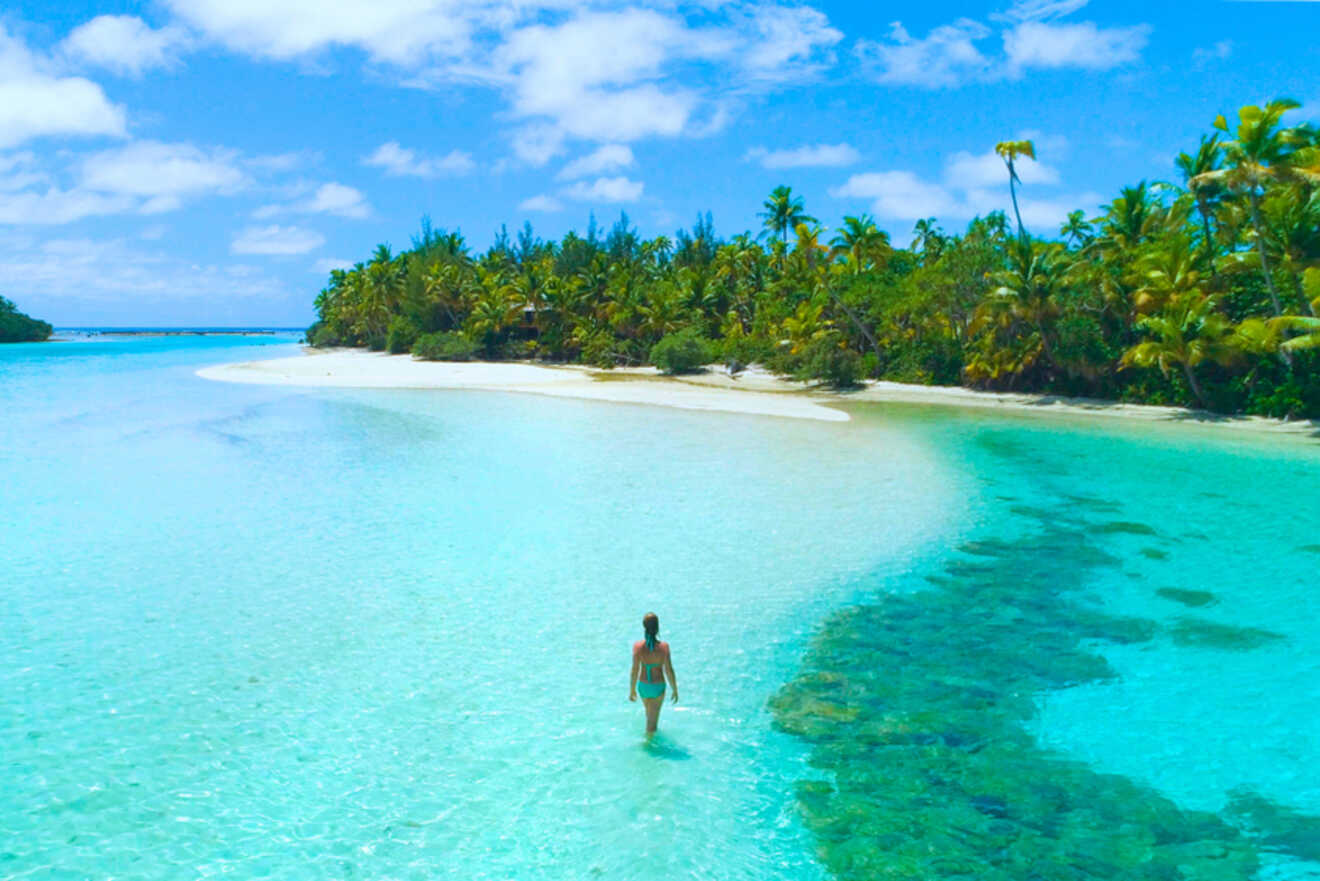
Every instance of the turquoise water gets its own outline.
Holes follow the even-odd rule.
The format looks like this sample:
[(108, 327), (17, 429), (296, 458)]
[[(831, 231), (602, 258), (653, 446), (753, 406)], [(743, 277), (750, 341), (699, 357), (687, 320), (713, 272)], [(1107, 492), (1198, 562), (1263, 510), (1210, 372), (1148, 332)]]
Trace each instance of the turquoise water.
[[(1154, 637), (1140, 642), (1088, 641), (1115, 675), (1033, 693), (1027, 727), (1039, 747), (1153, 791), (1190, 810), (1221, 811), (1244, 786), (1276, 808), (1320, 814), (1313, 764), (1320, 730), (1313, 708), (1320, 633), (1310, 593), (1320, 561), (1320, 442), (1226, 437), (1191, 426), (1113, 427), (912, 407), (855, 407), (853, 423), (814, 423), (500, 394), (276, 389), (205, 382), (192, 374), (200, 365), (292, 354), (292, 338), (122, 338), (0, 348), (0, 476), (10, 528), (0, 533), (0, 758), (0, 878), (174, 878), (186, 874), (295, 878), (826, 878), (821, 836), (805, 819), (797, 782), (821, 773), (810, 742), (778, 729), (766, 701), (793, 676), (831, 616), (880, 594), (936, 595), (928, 576), (956, 562), (966, 541), (1031, 542), (1044, 517), (1074, 518), (1105, 556), (1072, 559), (1069, 541), (1042, 547), (1077, 602), (1152, 623)], [(644, 742), (640, 707), (626, 702), (629, 645), (646, 610), (656, 610), (673, 648), (683, 702), (665, 708), (658, 740)], [(1284, 852), (1267, 868), (1303, 872), (1309, 864)], [(1214, 594), (1198, 607), (1168, 589)]]

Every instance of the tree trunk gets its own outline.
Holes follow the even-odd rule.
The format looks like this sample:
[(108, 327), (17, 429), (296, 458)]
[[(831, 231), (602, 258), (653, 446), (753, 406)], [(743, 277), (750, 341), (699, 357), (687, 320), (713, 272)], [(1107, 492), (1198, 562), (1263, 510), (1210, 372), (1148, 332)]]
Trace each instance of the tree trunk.
[(1026, 242), (1027, 238), (1021, 217), (1017, 198), (1015, 185), (1017, 178), (1014, 168), (1011, 162), (1009, 163), (1010, 179), (1010, 191), (1015, 214), (1019, 229), (1019, 238)]
[(1197, 402), (1203, 410), (1207, 408), (1203, 391), (1195, 375), (1194, 369), (1185, 362), (1183, 368), (1190, 387)]
[(1202, 198), (1198, 196), (1198, 209), (1202, 215), (1205, 240), (1205, 246), (1207, 258), (1210, 268), (1212, 278), (1216, 277), (1217, 275), (1213, 253), (1213, 246), (1212, 229), (1210, 221), (1210, 212), (1208, 207)]
[[(1253, 224), (1256, 234), (1256, 242), (1259, 256), (1262, 266), (1262, 271), (1271, 300), (1276, 318), (1282, 316), (1281, 302), (1269, 267), (1263, 227), (1260, 214), (1259, 196), (1253, 187), (1249, 193), (1249, 200)], [(1291, 354), (1286, 350), (1280, 349), (1280, 356), (1290, 370), (1294, 366)]]
[(877, 340), (847, 305), (843, 303), (842, 298), (830, 291), (830, 295), (850, 319), (872, 346), (877, 355), (876, 378), (879, 379), (879, 372), (884, 359)]

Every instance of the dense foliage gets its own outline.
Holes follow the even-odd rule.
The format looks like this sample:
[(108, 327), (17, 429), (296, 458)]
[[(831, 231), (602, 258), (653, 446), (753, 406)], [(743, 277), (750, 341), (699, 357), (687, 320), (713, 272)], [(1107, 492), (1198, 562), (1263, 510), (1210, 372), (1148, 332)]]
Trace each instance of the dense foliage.
[[(1293, 101), (1241, 108), (1235, 125), (1221, 116), (1194, 152), (1177, 156), (1180, 181), (1128, 186), (1094, 218), (1075, 210), (1053, 240), (1034, 238), (1000, 211), (974, 220), (960, 233), (945, 233), (933, 219), (918, 221), (911, 246), (898, 249), (867, 215), (846, 218), (831, 238), (788, 187), (777, 187), (763, 205), (764, 231), (719, 238), (708, 214), (674, 236), (641, 239), (624, 214), (603, 236), (593, 222), (583, 237), (571, 232), (560, 241), (542, 241), (527, 224), (515, 238), (502, 231), (489, 251), (474, 255), (460, 234), (423, 228), (412, 249), (397, 256), (381, 245), (369, 261), (333, 274), (316, 302), (319, 319), (308, 332), (314, 346), (348, 345), (404, 352), (431, 333), (460, 334), (481, 357), (582, 362), (604, 367), (648, 363), (664, 338), (677, 333), (711, 341), (711, 356), (737, 368), (756, 361), (782, 373), (848, 385), (860, 376), (995, 389), (1049, 392), (1283, 416), (1320, 416), (1320, 385), (1315, 350), (1320, 347), (1320, 140), (1313, 127), (1284, 125)], [(1036, 157), (1031, 141), (1000, 143), (1015, 214), (1018, 209), (1018, 162)]]
[(17, 342), (45, 341), (51, 336), (53, 329), (49, 323), (32, 318), (18, 310), (15, 304), (0, 295), (0, 343)]

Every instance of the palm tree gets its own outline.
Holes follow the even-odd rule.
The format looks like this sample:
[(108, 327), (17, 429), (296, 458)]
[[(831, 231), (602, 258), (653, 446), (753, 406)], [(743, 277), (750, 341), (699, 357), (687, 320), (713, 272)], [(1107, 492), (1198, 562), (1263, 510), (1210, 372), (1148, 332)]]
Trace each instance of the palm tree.
[(1220, 169), (1221, 146), (1218, 133), (1208, 136), (1202, 135), (1196, 153), (1192, 155), (1184, 152), (1179, 154), (1175, 161), (1189, 190), (1196, 200), (1197, 209), (1202, 218), (1204, 234), (1204, 252), (1213, 274), (1215, 270), (1213, 257), (1214, 243), (1211, 224), (1214, 201), (1220, 188), (1219, 184), (1204, 176)]
[(1015, 163), (1019, 157), (1026, 156), (1034, 161), (1036, 157), (1034, 143), (1030, 140), (999, 142), (995, 147), (995, 153), (1001, 157), (1005, 163), (1009, 173), (1010, 185), (1010, 192), (1021, 239), (1027, 241), (1027, 236), (1020, 213), (1016, 192), (1016, 185), (1021, 182), (1016, 170)]
[(763, 205), (763, 210), (758, 215), (763, 219), (765, 228), (780, 237), (781, 241), (786, 244), (788, 231), (794, 229), (800, 224), (817, 224), (817, 219), (805, 213), (803, 199), (793, 196), (791, 187), (782, 185), (775, 188)]
[(931, 263), (939, 259), (947, 240), (943, 232), (934, 218), (925, 218), (917, 221), (914, 227), (914, 236), (912, 247), (920, 250), (923, 256), (923, 263)]
[(1075, 248), (1085, 247), (1093, 240), (1094, 227), (1085, 217), (1085, 213), (1081, 210), (1074, 210), (1067, 215), (1067, 219), (1060, 229), (1060, 234)]
[(1254, 105), (1243, 106), (1238, 112), (1239, 122), (1234, 133), (1223, 115), (1216, 117), (1214, 128), (1237, 137), (1222, 144), (1225, 167), (1204, 172), (1190, 181), (1195, 186), (1219, 184), (1231, 191), (1245, 196), (1249, 206), (1262, 273), (1276, 318), (1284, 312), (1271, 270), (1266, 245), (1266, 230), (1261, 214), (1261, 201), (1268, 185), (1300, 179), (1314, 183), (1320, 182), (1320, 161), (1315, 154), (1317, 149), (1310, 146), (1309, 130), (1280, 127), (1283, 114), (1301, 106), (1295, 100), (1283, 98), (1268, 102), (1264, 108)]
[(1039, 336), (1041, 347), (1050, 366), (1057, 366), (1050, 338), (1050, 324), (1060, 311), (1056, 295), (1062, 289), (1071, 265), (1060, 245), (1038, 247), (1023, 238), (1011, 252), (1010, 268), (990, 274), (990, 281), (996, 285), (983, 305), (991, 312), (1007, 313), (1031, 327)]
[(1167, 378), (1175, 367), (1180, 367), (1198, 404), (1205, 408), (1207, 401), (1196, 374), (1196, 367), (1208, 359), (1227, 366), (1239, 357), (1239, 351), (1232, 343), (1234, 327), (1227, 317), (1217, 310), (1214, 298), (1193, 290), (1169, 303), (1163, 312), (1141, 319), (1139, 325), (1152, 332), (1157, 338), (1140, 343), (1126, 351), (1120, 362), (1120, 366), (1158, 367)]
[(1303, 331), (1302, 335), (1294, 337), (1281, 344), (1281, 348), (1288, 351), (1296, 351), (1320, 348), (1320, 318), (1312, 316), (1284, 316), (1275, 319), (1271, 322), (1275, 328), (1282, 330), (1292, 330)]
[(842, 229), (831, 239), (831, 257), (837, 259), (842, 258), (850, 267), (853, 274), (859, 274), (878, 263), (892, 252), (887, 234), (878, 229), (869, 215), (864, 214), (860, 216), (845, 216)]

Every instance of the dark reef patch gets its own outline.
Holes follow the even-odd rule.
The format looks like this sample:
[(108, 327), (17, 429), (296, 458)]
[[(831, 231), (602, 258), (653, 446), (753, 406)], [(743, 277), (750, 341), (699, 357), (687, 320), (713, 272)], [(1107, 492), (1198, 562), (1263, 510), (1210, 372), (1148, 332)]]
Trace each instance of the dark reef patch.
[(1149, 536), (1157, 535), (1156, 529), (1146, 524), (1128, 521), (1111, 521), (1098, 524), (1093, 527), (1094, 532), (1099, 535), (1118, 534)]
[(1232, 793), (1226, 815), (1246, 828), (1266, 847), (1304, 860), (1320, 862), (1320, 818), (1306, 815), (1273, 802), (1250, 790), (1238, 789)]
[[(799, 675), (770, 700), (776, 726), (811, 743), (811, 765), (825, 777), (799, 783), (799, 805), (825, 865), (839, 879), (1046, 879), (1060, 881), (1103, 878), (1147, 881), (1247, 881), (1256, 875), (1266, 826), (1181, 808), (1148, 786), (1098, 771), (1038, 745), (1032, 734), (1039, 694), (1115, 676), (1105, 659), (1089, 648), (1096, 642), (1139, 643), (1153, 639), (1159, 629), (1153, 621), (1112, 615), (1085, 598), (1084, 587), (1093, 570), (1120, 562), (1091, 538), (1103, 534), (1153, 534), (1151, 527), (1123, 522), (1093, 525), (1074, 519), (1074, 499), (1064, 499), (1056, 510), (1018, 505), (1013, 512), (1039, 522), (1030, 532), (1009, 539), (983, 538), (957, 548), (969, 556), (923, 578), (933, 589), (910, 591), (901, 584), (887, 586), (872, 602), (841, 610), (827, 621), (812, 644)], [(1174, 639), (1235, 650), (1269, 641), (1278, 635), (1183, 618), (1171, 630)], [(1159, 593), (1185, 605), (1204, 604), (1207, 593), (1168, 588)]]
[(1177, 620), (1168, 631), (1175, 643), (1182, 646), (1209, 648), (1232, 651), (1247, 651), (1259, 648), (1285, 638), (1282, 634), (1256, 628), (1228, 625), (1193, 617), (1185, 617)]
[(1168, 559), (1169, 554), (1161, 549), (1150, 547), (1140, 549), (1140, 554), (1148, 559), (1157, 560), (1164, 560)]
[(1206, 591), (1176, 588), (1160, 588), (1155, 592), (1161, 597), (1189, 607), (1202, 607), (1214, 604), (1217, 600), (1214, 594)]

